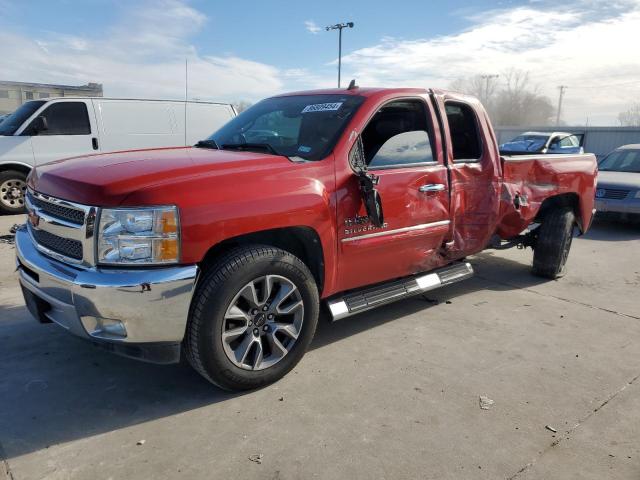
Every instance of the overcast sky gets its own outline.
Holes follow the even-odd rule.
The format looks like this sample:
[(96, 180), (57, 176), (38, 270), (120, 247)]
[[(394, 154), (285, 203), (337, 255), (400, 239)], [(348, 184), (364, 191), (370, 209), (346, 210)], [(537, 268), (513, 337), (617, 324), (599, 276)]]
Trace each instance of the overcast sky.
[(304, 2), (297, 0), (262, 2), (162, 0), (149, 1), (95, 0), (53, 2), (0, 0), (0, 79), (49, 83), (80, 84), (90, 82), (104, 83), (105, 95), (152, 98), (183, 98), (185, 79), (184, 58), (188, 58), (189, 97), (224, 101), (255, 100), (282, 91), (336, 86), (337, 33), (324, 31), (324, 26), (339, 21), (355, 21), (355, 28), (344, 33), (343, 79), (357, 78), (358, 85), (446, 87), (456, 78), (477, 74), (500, 74), (512, 68), (527, 70), (538, 89), (557, 103), (558, 85), (567, 85), (563, 119), (570, 124), (615, 125), (618, 113), (640, 99), (640, 0), (501, 1), (418, 0), (389, 2), (385, 0)]

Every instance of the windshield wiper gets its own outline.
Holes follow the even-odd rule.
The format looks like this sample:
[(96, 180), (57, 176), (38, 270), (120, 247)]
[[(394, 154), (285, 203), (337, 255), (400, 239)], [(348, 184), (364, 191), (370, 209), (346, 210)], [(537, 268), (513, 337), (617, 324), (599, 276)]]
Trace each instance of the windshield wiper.
[(205, 140), (201, 140), (197, 142), (194, 146), (194, 147), (201, 148), (205, 148), (220, 149), (220, 148), (215, 141), (215, 140), (211, 139), (207, 139)]
[(252, 150), (261, 150), (276, 155), (282, 155), (274, 149), (270, 144), (266, 143), (238, 143), (236, 144), (222, 144), (221, 147), (223, 149), (240, 150), (241, 151), (245, 150), (249, 151)]

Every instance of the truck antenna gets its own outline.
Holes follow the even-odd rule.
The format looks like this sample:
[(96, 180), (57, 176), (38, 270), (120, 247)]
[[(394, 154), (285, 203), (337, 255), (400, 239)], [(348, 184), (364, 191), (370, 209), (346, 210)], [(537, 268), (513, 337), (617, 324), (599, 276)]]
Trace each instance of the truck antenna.
[(352, 90), (358, 88), (358, 86), (356, 84), (356, 80), (354, 79), (352, 79), (348, 86), (347, 90)]

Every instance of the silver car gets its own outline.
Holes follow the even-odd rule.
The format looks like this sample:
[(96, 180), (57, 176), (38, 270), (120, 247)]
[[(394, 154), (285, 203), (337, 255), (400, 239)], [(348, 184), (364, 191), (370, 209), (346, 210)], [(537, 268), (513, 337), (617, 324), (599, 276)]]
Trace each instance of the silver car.
[(620, 147), (607, 155), (599, 163), (599, 169), (596, 193), (596, 207), (598, 212), (609, 216), (613, 216), (625, 220), (640, 220), (640, 144), (633, 144)]

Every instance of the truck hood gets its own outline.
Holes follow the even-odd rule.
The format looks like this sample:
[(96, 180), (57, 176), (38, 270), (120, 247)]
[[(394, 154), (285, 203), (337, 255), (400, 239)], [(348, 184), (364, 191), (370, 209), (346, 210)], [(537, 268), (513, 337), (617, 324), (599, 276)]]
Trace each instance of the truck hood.
[(260, 153), (196, 148), (178, 148), (141, 150), (84, 156), (60, 160), (35, 168), (29, 178), (29, 186), (35, 190), (45, 194), (77, 203), (100, 206), (118, 206), (133, 192), (167, 183), (175, 183), (195, 177), (213, 176), (235, 174), (290, 167), (292, 162), (285, 157)]
[(640, 190), (640, 173), (613, 171), (598, 171), (597, 182), (598, 187), (622, 188), (632, 190)]

